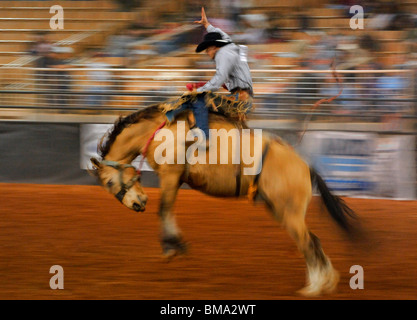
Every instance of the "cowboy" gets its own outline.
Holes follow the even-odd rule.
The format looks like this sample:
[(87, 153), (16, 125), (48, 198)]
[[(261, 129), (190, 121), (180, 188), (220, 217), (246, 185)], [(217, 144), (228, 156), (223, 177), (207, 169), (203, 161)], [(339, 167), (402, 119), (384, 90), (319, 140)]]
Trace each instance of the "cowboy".
[[(196, 52), (206, 51), (210, 58), (214, 60), (216, 64), (216, 73), (209, 81), (202, 86), (198, 87), (195, 84), (192, 89), (199, 93), (209, 91), (213, 92), (223, 86), (231, 93), (225, 97), (239, 102), (244, 101), (247, 107), (245, 108), (250, 110), (252, 106), (253, 88), (251, 75), (247, 60), (245, 47), (234, 44), (229, 36), (219, 28), (214, 28), (208, 21), (203, 7), (201, 12), (202, 16), (201, 20), (194, 22), (204, 26), (208, 32), (204, 37), (204, 40), (196, 47)], [(202, 130), (206, 139), (206, 145), (209, 146), (209, 125), (208, 116), (209, 110), (203, 95), (197, 95), (197, 99), (190, 103), (188, 107), (192, 109), (195, 119), (195, 126), (192, 130), (195, 136), (200, 135)], [(170, 116), (174, 116), (175, 112)]]

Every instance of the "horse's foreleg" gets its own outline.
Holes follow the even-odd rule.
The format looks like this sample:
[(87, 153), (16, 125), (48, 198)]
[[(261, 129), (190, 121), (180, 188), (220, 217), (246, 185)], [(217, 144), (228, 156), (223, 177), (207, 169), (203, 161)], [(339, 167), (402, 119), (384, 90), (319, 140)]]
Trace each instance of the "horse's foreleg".
[(179, 180), (174, 177), (167, 176), (162, 178), (161, 179), (161, 198), (160, 202), (159, 215), (161, 222), (161, 244), (164, 257), (172, 257), (176, 255), (186, 253), (186, 243), (182, 239), (181, 233), (177, 225), (175, 217), (172, 210), (180, 185)]

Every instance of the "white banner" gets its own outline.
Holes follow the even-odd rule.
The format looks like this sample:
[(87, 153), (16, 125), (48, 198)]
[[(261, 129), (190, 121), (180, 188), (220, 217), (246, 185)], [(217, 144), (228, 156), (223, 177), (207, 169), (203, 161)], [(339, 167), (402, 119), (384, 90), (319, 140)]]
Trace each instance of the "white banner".
[(376, 151), (374, 159), (375, 163), (374, 169), (374, 173), (377, 179), (378, 183), (376, 187), (376, 193), (380, 196), (401, 199), (416, 199), (416, 176), (415, 149), (415, 137), (408, 135), (397, 135), (391, 136), (380, 137), (377, 142)]

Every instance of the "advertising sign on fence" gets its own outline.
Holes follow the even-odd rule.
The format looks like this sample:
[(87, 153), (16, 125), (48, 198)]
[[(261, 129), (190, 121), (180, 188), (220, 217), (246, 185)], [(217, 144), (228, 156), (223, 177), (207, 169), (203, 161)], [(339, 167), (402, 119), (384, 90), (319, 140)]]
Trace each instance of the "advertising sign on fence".
[(373, 158), (375, 151), (375, 147), (376, 135), (365, 133), (325, 132), (309, 132), (304, 136), (303, 143), (303, 151), (308, 159), (310, 164), (321, 174), (331, 189), (338, 193), (349, 195), (361, 194), (372, 195), (376, 181), (372, 174)]
[(416, 179), (415, 166), (415, 141), (414, 136), (403, 136), (397, 135), (385, 136), (369, 133), (343, 132), (308, 132), (304, 137), (301, 152), (311, 165), (321, 174), (332, 190), (339, 194), (353, 196), (386, 197), (404, 199), (414, 199), (416, 195), (415, 184)]

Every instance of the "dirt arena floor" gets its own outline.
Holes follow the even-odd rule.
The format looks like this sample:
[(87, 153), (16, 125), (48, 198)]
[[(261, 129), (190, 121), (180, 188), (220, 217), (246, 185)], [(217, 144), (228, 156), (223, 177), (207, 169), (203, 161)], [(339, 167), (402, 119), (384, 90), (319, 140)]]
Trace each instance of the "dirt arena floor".
[[(305, 264), (292, 239), (270, 216), (262, 204), (253, 205), (245, 199), (219, 199), (206, 196), (191, 190), (181, 190), (175, 209), (184, 237), (190, 244), (188, 253), (167, 263), (161, 256), (159, 241), (159, 223), (157, 215), (159, 189), (146, 189), (149, 196), (147, 210), (143, 213), (136, 213), (124, 207), (99, 186), (63, 186), (16, 184), (0, 184), (0, 299), (159, 299), (163, 300), (250, 299), (304, 299), (295, 293), (305, 282)], [(367, 239), (357, 242), (351, 241), (322, 208), (320, 198), (314, 198), (306, 215), (309, 227), (321, 240), (325, 251), (341, 274), (341, 279), (337, 293), (319, 299), (417, 299), (417, 201), (346, 199), (347, 203), (357, 212), (368, 235)], [(49, 288), (50, 268), (55, 264), (64, 268), (64, 290), (53, 290)], [(352, 290), (348, 284), (353, 274), (349, 272), (352, 265), (361, 265), (364, 271), (364, 289)]]

